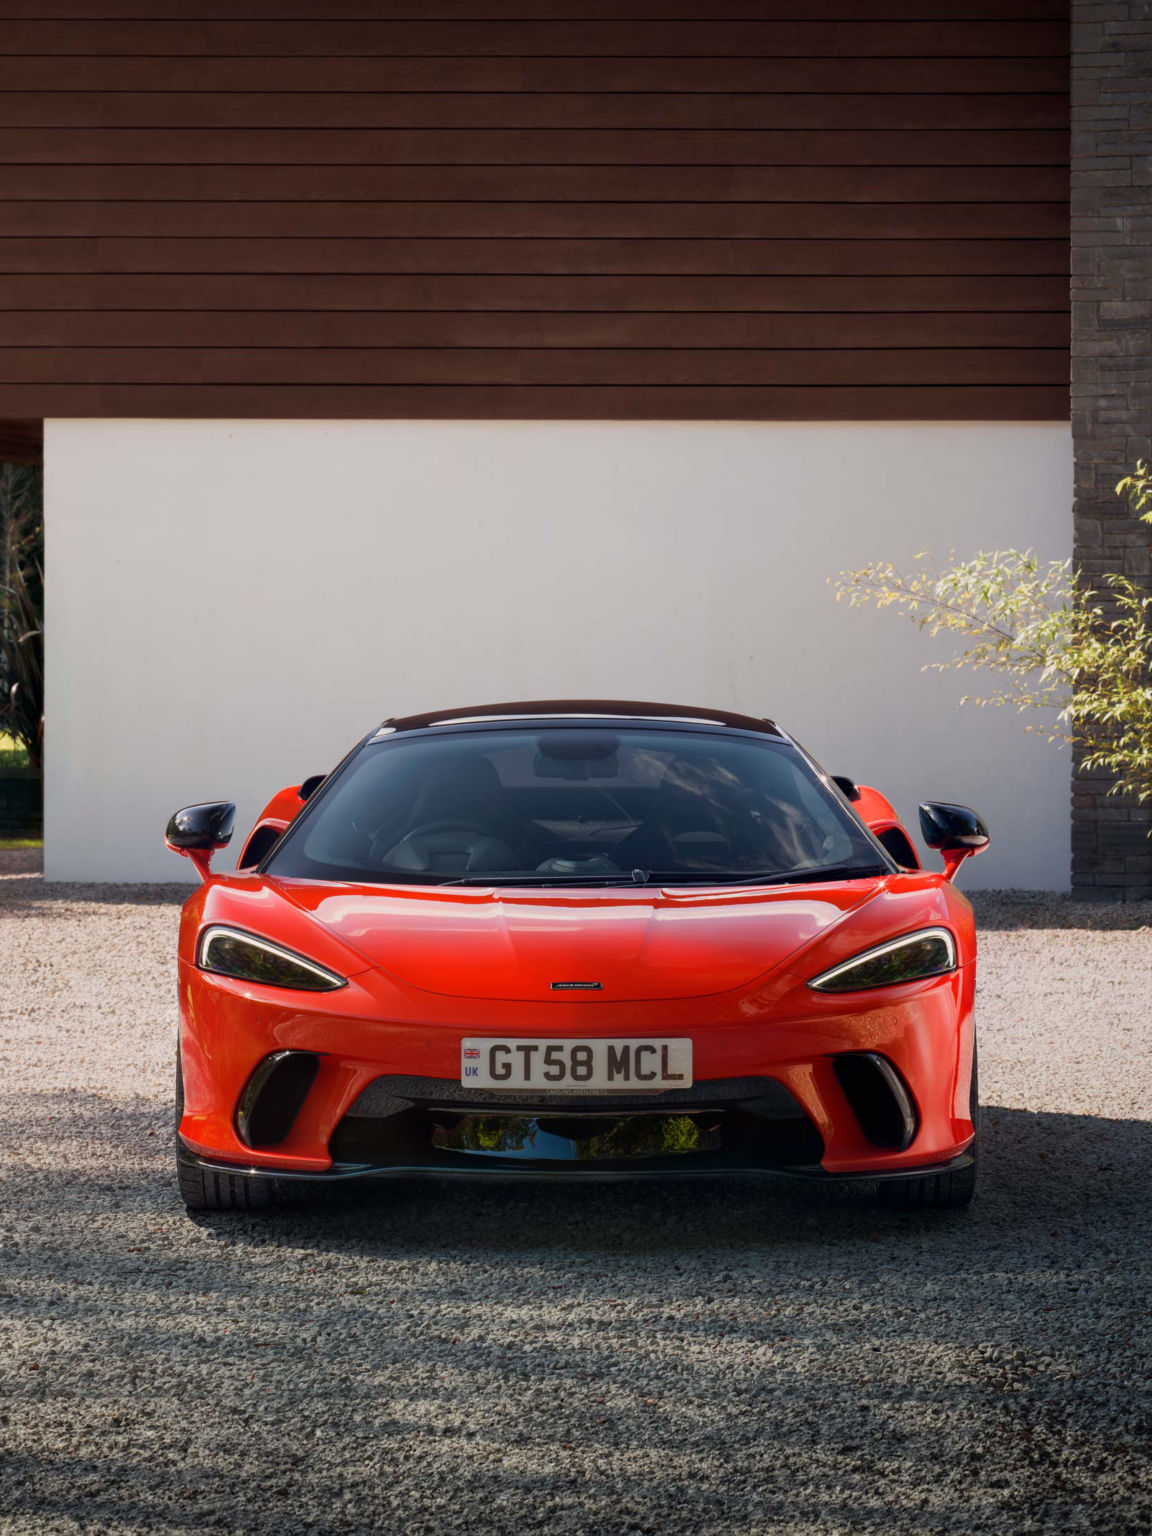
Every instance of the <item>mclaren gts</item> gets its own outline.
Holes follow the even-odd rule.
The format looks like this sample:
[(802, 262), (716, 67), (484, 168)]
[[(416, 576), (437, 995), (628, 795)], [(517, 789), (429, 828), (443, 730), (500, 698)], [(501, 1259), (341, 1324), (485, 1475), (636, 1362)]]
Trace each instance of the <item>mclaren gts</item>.
[(973, 998), (976, 951), (971, 908), (953, 882), (959, 863), (988, 844), (986, 826), (969, 808), (932, 802), (919, 808), (924, 842), (942, 855), (942, 870), (925, 870), (895, 811), (879, 792), (827, 774), (788, 733), (770, 721), (711, 710), (629, 702), (563, 701), (481, 707), (388, 720), (359, 742), (334, 770), (277, 792), (248, 835), (234, 871), (214, 873), (211, 856), (230, 839), (235, 807), (219, 801), (178, 810), (167, 827), (168, 846), (193, 860), (203, 880), (184, 907), (180, 934), (177, 1159), (181, 1194), (190, 1208), (250, 1209), (300, 1184), (417, 1174), (573, 1177), (751, 1173), (872, 1182), (882, 1203), (913, 1207), (961, 1207), (973, 1195), (977, 1150), (977, 1090)]

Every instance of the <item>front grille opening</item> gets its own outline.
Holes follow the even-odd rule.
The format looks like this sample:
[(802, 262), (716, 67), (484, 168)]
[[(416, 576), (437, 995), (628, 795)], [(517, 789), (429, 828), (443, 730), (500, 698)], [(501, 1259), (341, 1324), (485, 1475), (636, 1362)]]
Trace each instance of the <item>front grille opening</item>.
[(513, 1108), (520, 1112), (551, 1113), (600, 1111), (614, 1118), (631, 1111), (652, 1110), (663, 1113), (682, 1108), (689, 1111), (704, 1107), (724, 1107), (739, 1101), (755, 1102), (764, 1113), (786, 1117), (802, 1113), (798, 1102), (778, 1079), (756, 1076), (699, 1081), (691, 1088), (639, 1095), (589, 1092), (549, 1093), (528, 1089), (508, 1091), (476, 1088), (453, 1079), (391, 1074), (374, 1078), (349, 1108), (349, 1116), (384, 1119), (414, 1104), (472, 1112), (488, 1106), (497, 1114)]
[(638, 1114), (618, 1118), (567, 1116), (456, 1115), (449, 1124), (434, 1124), (431, 1144), (439, 1150), (485, 1156), (529, 1157), (546, 1161), (612, 1162), (687, 1155), (718, 1150), (721, 1144), (720, 1116)]
[(236, 1126), (241, 1140), (251, 1148), (275, 1146), (288, 1136), (318, 1072), (319, 1056), (310, 1052), (282, 1051), (265, 1058), (257, 1067), (247, 1084), (237, 1107)]
[(328, 1147), (334, 1161), (381, 1167), (434, 1167), (534, 1164), (590, 1169), (596, 1166), (762, 1168), (818, 1165), (824, 1153), (822, 1137), (789, 1092), (776, 1080), (748, 1078), (697, 1084), (693, 1089), (613, 1101), (611, 1096), (569, 1096), (543, 1103), (538, 1095), (497, 1096), (464, 1089), (450, 1080), (390, 1077), (378, 1079), (364, 1091), (334, 1132)]
[(836, 1077), (866, 1138), (875, 1146), (891, 1150), (905, 1150), (911, 1143), (919, 1126), (916, 1108), (909, 1090), (894, 1066), (886, 1058), (875, 1053), (860, 1052), (837, 1055), (833, 1062)]

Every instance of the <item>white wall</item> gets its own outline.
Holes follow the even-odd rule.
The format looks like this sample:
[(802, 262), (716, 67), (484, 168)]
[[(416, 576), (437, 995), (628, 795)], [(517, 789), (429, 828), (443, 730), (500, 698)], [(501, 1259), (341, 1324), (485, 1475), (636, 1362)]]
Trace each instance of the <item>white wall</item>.
[(826, 578), (864, 560), (1025, 545), (1056, 558), (1071, 551), (1071, 442), (1066, 424), (897, 424), (55, 421), (47, 423), (47, 873), (50, 880), (175, 880), (192, 872), (161, 845), (168, 813), (188, 801), (234, 797), (245, 829), (272, 790), (328, 767), (366, 730), (390, 713), (528, 697), (615, 695), (772, 714), (830, 768), (882, 787), (914, 825), (917, 800), (930, 796), (975, 804), (993, 825), (993, 849), (964, 873), (965, 885), (1066, 889), (1069, 877), (1069, 759), (1007, 713), (957, 707), (970, 679), (920, 670), (933, 648), (901, 617), (836, 605)]

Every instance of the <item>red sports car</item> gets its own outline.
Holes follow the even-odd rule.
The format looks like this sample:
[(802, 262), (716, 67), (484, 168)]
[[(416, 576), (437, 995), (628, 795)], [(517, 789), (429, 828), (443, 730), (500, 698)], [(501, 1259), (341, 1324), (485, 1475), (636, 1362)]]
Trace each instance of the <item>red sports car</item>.
[(195, 861), (203, 881), (184, 907), (180, 932), (177, 1151), (180, 1190), (189, 1208), (255, 1208), (298, 1184), (404, 1174), (641, 1174), (734, 1171), (874, 1181), (882, 1203), (912, 1207), (961, 1207), (974, 1193), (977, 1129), (973, 912), (952, 881), (961, 860), (988, 845), (986, 826), (966, 807), (928, 803), (919, 809), (925, 842), (943, 854), (944, 872), (924, 871), (894, 810), (878, 792), (826, 774), (791, 736), (770, 721), (712, 710), (637, 703), (570, 701), (499, 705), (387, 720), (332, 771), (277, 793), (249, 834), (235, 872), (212, 873), (209, 860), (230, 838), (235, 806), (222, 802), (185, 807), (169, 822), (167, 844)]

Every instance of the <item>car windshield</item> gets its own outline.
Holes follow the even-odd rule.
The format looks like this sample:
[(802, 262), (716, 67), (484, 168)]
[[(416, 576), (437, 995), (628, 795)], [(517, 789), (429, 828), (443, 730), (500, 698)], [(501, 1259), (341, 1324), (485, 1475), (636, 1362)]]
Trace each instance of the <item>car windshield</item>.
[(355, 754), (294, 823), (266, 862), (272, 876), (363, 883), (518, 883), (535, 884), (775, 880), (882, 874), (892, 867), (881, 849), (804, 757), (789, 743), (770, 738), (651, 727), (612, 729), (551, 723), (545, 727), (433, 730), (370, 742)]

